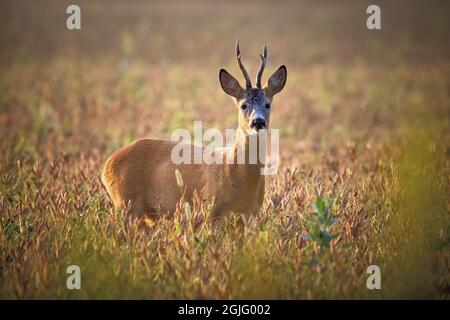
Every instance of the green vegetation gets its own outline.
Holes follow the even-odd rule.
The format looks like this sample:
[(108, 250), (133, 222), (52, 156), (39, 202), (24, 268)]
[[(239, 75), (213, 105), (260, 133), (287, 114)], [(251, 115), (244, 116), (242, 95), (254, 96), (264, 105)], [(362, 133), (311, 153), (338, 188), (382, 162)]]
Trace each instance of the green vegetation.
[[(450, 238), (449, 191), (450, 119), (448, 18), (449, 4), (399, 2), (382, 4), (382, 31), (368, 31), (365, 26), (365, 3), (358, 1), (339, 4), (287, 1), (274, 6), (273, 2), (238, 1), (217, 4), (201, 1), (169, 3), (136, 1), (79, 2), (82, 12), (82, 31), (65, 30), (65, 1), (38, 2), (7, 1), (0, 4), (0, 19), (5, 22), (0, 35), (0, 299), (75, 298), (134, 298), (155, 299), (178, 298), (282, 298), (291, 299), (350, 298), (450, 298)], [(179, 206), (173, 219), (162, 219), (145, 234), (125, 229), (121, 213), (114, 210), (100, 181), (101, 169), (110, 152), (139, 137), (170, 138), (171, 130), (181, 127), (191, 128), (194, 120), (202, 120), (207, 127), (232, 128), (237, 125), (236, 109), (218, 85), (218, 69), (223, 67), (240, 76), (234, 56), (234, 41), (238, 35), (248, 70), (254, 75), (263, 43), (268, 44), (269, 58), (266, 74), (270, 74), (282, 63), (289, 69), (287, 86), (274, 102), (271, 126), (280, 129), (281, 168), (277, 175), (268, 178), (265, 200), (259, 216), (245, 219), (240, 227), (236, 216), (229, 216), (220, 227), (204, 223), (209, 211), (198, 198), (191, 206)], [(81, 290), (66, 289), (67, 267), (73, 263), (81, 267)], [(367, 266), (380, 265), (382, 290), (366, 289)]]

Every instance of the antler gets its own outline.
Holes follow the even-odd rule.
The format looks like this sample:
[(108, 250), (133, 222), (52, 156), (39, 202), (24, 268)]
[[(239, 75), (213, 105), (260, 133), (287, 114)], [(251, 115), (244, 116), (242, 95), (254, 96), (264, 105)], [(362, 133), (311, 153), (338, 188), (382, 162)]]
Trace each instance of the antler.
[(262, 88), (261, 83), (261, 79), (267, 60), (267, 47), (265, 46), (264, 45), (263, 54), (260, 55), (261, 59), (262, 59), (260, 67), (257, 74), (256, 83), (257, 88)]
[(246, 82), (246, 88), (249, 89), (252, 87), (250, 78), (242, 62), (241, 57), (239, 45), (239, 41), (237, 38), (236, 45), (236, 53), (239, 66), (245, 78)]

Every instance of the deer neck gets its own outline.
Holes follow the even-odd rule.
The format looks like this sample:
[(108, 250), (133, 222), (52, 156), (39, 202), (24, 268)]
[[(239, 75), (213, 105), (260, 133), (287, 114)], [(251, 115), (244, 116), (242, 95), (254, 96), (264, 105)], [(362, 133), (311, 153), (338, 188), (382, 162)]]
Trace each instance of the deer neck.
[[(242, 129), (238, 128), (236, 134), (235, 139), (230, 151), (233, 158), (233, 163), (242, 165), (238, 167), (244, 167), (251, 171), (255, 171), (259, 176), (261, 170), (264, 166), (266, 139), (266, 135), (259, 135), (251, 136), (244, 132)], [(260, 153), (262, 153), (263, 158), (260, 158)], [(259, 150), (262, 146), (263, 150)]]

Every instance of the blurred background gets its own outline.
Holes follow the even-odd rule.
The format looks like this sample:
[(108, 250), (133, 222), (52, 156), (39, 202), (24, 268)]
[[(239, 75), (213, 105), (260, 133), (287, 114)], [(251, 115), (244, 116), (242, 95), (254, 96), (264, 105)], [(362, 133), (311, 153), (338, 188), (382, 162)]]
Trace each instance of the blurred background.
[[(448, 202), (449, 117), (450, 68), (449, 51), (450, 3), (445, 1), (134, 1), (75, 1), (81, 7), (81, 30), (66, 29), (66, 8), (74, 1), (4, 1), (0, 3), (0, 201), (1, 221), (0, 298), (44, 297), (255, 298), (449, 297)], [(281, 172), (270, 179), (261, 219), (247, 236), (248, 247), (237, 249), (232, 235), (196, 234), (194, 239), (222, 239), (218, 246), (225, 267), (197, 247), (181, 248), (169, 241), (169, 226), (149, 243), (140, 241), (132, 251), (120, 235), (107, 233), (115, 224), (113, 209), (99, 181), (102, 165), (112, 151), (143, 136), (168, 139), (175, 128), (192, 128), (194, 120), (203, 120), (205, 129), (215, 127), (223, 129), (237, 127), (236, 107), (219, 86), (218, 71), (224, 67), (242, 81), (233, 46), (239, 37), (244, 62), (253, 80), (259, 65), (262, 46), (268, 45), (269, 58), (263, 81), (283, 63), (288, 67), (288, 80), (284, 91), (275, 97), (271, 126), (280, 129)], [(302, 240), (315, 198), (327, 196), (338, 200), (332, 209), (337, 221), (332, 230), (338, 234), (325, 254), (317, 243)], [(60, 284), (65, 275), (65, 264), (72, 260), (83, 261), (92, 283), (81, 293), (67, 292)], [(365, 290), (365, 268), (375, 262), (390, 271), (391, 287), (380, 294)], [(366, 9), (371, 3), (381, 6), (381, 30), (366, 29)], [(172, 269), (159, 261), (173, 261)]]
[[(402, 72), (414, 72), (418, 77), (425, 71), (443, 72), (448, 63), (448, 4), (444, 2), (378, 2), (382, 9), (382, 31), (370, 31), (366, 27), (368, 1), (345, 1), (338, 5), (331, 1), (229, 1), (221, 3), (206, 1), (134, 1), (132, 5), (125, 1), (80, 1), (82, 29), (71, 31), (65, 28), (67, 1), (43, 1), (31, 4), (26, 1), (3, 1), (1, 5), (0, 57), (3, 77), (2, 111), (9, 111), (2, 119), (2, 128), (28, 126), (35, 113), (41, 113), (43, 129), (57, 128), (68, 131), (64, 138), (66, 148), (68, 138), (88, 143), (94, 134), (99, 140), (94, 147), (107, 147), (111, 150), (129, 140), (138, 137), (153, 135), (168, 137), (174, 128), (191, 126), (194, 119), (201, 119), (211, 126), (233, 128), (237, 124), (233, 104), (221, 90), (218, 81), (218, 70), (223, 67), (242, 80), (235, 58), (234, 44), (237, 37), (241, 40), (243, 58), (253, 79), (259, 64), (259, 53), (265, 43), (269, 49), (269, 62), (264, 77), (269, 76), (281, 63), (288, 66), (289, 82), (281, 97), (277, 97), (273, 124), (295, 139), (301, 152), (304, 144), (318, 149), (325, 136), (348, 140), (348, 134), (357, 134), (358, 138), (369, 139), (392, 122), (392, 109), (389, 100), (401, 90), (409, 91), (408, 83), (402, 78)], [(23, 102), (24, 95), (36, 90), (37, 96), (32, 105)], [(49, 142), (52, 148), (58, 148), (62, 141), (44, 140), (38, 144)], [(393, 95), (391, 86), (383, 86), (389, 80), (400, 87)], [(102, 130), (97, 130), (100, 118)], [(441, 89), (449, 89), (441, 82)], [(9, 135), (15, 131), (5, 130)], [(305, 139), (310, 134), (313, 140)]]

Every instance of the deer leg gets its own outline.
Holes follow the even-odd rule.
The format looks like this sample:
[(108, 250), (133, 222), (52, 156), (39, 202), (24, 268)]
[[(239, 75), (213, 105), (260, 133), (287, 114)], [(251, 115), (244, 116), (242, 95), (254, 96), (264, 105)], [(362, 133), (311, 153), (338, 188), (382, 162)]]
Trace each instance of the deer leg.
[(126, 215), (125, 217), (127, 222), (132, 224), (133, 223), (141, 216), (144, 210), (143, 203), (140, 197), (138, 197), (128, 202), (126, 210)]
[(153, 227), (156, 225), (160, 218), (160, 215), (152, 210), (147, 210), (146, 212), (145, 210), (142, 216), (142, 224), (148, 227)]

